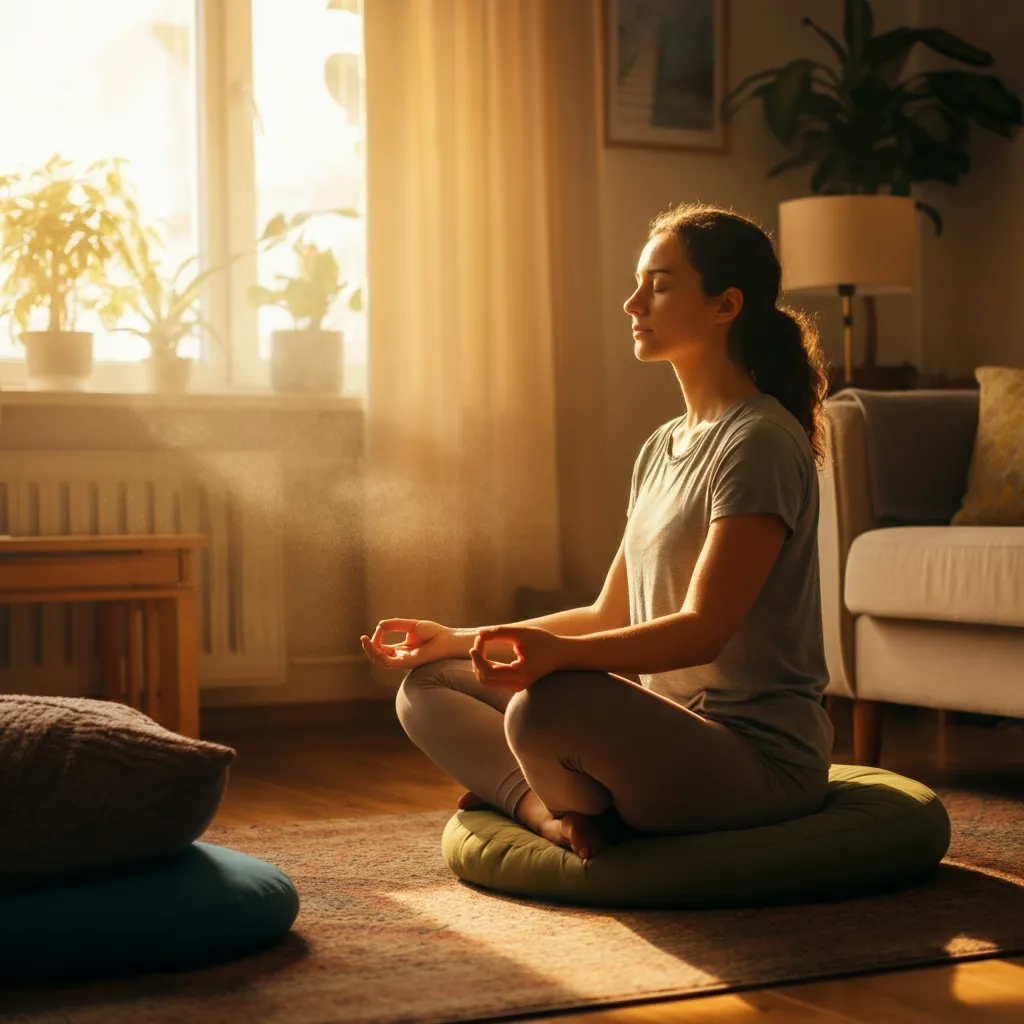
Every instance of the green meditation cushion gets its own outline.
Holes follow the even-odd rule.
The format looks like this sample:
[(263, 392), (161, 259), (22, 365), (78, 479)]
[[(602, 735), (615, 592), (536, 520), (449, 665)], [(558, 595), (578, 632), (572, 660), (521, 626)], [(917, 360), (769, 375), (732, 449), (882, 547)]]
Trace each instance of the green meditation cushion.
[(298, 914), (299, 899), (292, 881), (282, 872), (266, 862), (234, 850), (196, 841), (187, 849), (146, 867), (76, 881), (0, 894), (0, 977), (6, 980), (83, 977), (202, 967), (252, 953), (274, 944), (286, 935)]
[(630, 838), (608, 847), (587, 862), (494, 809), (459, 811), (449, 820), (442, 837), (442, 855), (453, 872), (463, 880), (494, 891), (560, 903), (621, 908), (713, 908), (829, 901), (884, 892), (910, 884), (938, 865), (950, 845), (950, 821), (938, 796), (919, 782), (876, 767), (832, 765), (824, 806), (816, 813), (780, 823), (739, 830)]

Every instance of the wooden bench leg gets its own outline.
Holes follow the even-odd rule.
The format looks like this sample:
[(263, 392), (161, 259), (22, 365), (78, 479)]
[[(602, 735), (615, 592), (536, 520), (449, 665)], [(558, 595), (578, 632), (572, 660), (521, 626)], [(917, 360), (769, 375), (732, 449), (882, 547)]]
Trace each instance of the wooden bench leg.
[(125, 605), (125, 622), (127, 630), (127, 650), (126, 655), (128, 684), (127, 691), (127, 704), (137, 710), (142, 710), (142, 691), (144, 666), (142, 660), (142, 652), (143, 644), (141, 610), (139, 602), (133, 601)]
[(881, 745), (882, 709), (881, 703), (856, 699), (854, 703), (853, 737), (854, 741), (854, 763), (860, 765), (879, 766)]
[(159, 721), (160, 714), (158, 700), (160, 670), (159, 651), (159, 602), (152, 600), (148, 600), (143, 603), (146, 669), (146, 704), (145, 713), (155, 721)]
[(183, 735), (199, 738), (198, 677), (198, 644), (194, 590), (182, 590), (177, 597), (160, 601), (160, 697), (160, 724)]
[(104, 696), (109, 700), (124, 703), (124, 660), (122, 624), (123, 620), (123, 608), (120, 602), (104, 602), (99, 605), (101, 620), (101, 668)]

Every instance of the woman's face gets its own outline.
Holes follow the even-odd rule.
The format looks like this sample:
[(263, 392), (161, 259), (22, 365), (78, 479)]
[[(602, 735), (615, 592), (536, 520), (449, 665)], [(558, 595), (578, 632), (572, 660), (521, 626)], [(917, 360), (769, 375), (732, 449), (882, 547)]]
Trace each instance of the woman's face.
[(730, 287), (722, 296), (711, 297), (704, 295), (699, 274), (685, 259), (678, 237), (673, 232), (656, 235), (648, 242), (641, 255), (636, 272), (637, 288), (622, 306), (632, 321), (636, 355), (641, 358), (656, 354), (667, 356), (695, 346), (704, 346), (715, 337), (717, 327), (734, 318), (742, 301), (742, 294)]

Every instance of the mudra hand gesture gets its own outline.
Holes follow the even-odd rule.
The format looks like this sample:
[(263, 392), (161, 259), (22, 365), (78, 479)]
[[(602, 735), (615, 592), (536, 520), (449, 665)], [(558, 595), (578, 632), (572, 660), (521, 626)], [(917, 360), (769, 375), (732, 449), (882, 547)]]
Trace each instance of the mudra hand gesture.
[[(411, 669), (419, 665), (453, 656), (454, 636), (449, 628), (429, 620), (416, 620), (401, 618), (392, 618), (379, 621), (372, 638), (364, 635), (360, 637), (364, 651), (373, 663), (388, 669)], [(406, 633), (406, 640), (398, 644), (384, 644), (384, 633), (393, 631)]]
[[(540, 627), (502, 626), (483, 628), (477, 631), (471, 647), (466, 649), (465, 630), (456, 637), (456, 631), (433, 621), (402, 618), (391, 618), (380, 621), (372, 638), (364, 635), (360, 638), (364, 651), (373, 663), (387, 669), (409, 670), (423, 664), (455, 657), (470, 657), (476, 677), (481, 684), (513, 691), (525, 690), (538, 679), (562, 667), (563, 639)], [(517, 659), (509, 664), (487, 660), (486, 648), (492, 641), (511, 645)], [(386, 644), (383, 640), (384, 633), (393, 631), (406, 633), (406, 640), (397, 644)]]
[[(563, 652), (562, 638), (540, 627), (528, 626), (499, 626), (479, 630), (470, 654), (477, 679), (482, 684), (513, 691), (525, 690), (540, 678), (557, 670), (562, 667), (561, 659)], [(494, 663), (487, 660), (485, 652), (487, 644), (494, 641), (510, 642), (518, 659), (508, 664)]]

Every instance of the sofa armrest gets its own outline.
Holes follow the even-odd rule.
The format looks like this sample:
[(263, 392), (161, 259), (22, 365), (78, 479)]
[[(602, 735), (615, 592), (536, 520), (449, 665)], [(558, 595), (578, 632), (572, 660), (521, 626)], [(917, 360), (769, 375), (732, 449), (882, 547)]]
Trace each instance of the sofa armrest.
[(824, 464), (818, 469), (819, 499), (818, 543), (824, 646), (830, 680), (825, 692), (850, 697), (855, 696), (853, 617), (846, 608), (843, 598), (846, 566), (850, 546), (858, 535), (877, 526), (871, 508), (868, 480), (867, 443), (864, 418), (858, 404), (825, 402), (821, 419), (826, 449)]
[(847, 558), (852, 543), (861, 533), (886, 526), (949, 522), (963, 495), (977, 426), (979, 394), (976, 390), (873, 392), (850, 388), (836, 394), (824, 403), (822, 417), (827, 455), (818, 475), (820, 500), (818, 532), (824, 642), (830, 680), (826, 693), (856, 696), (854, 620), (844, 601)]
[(965, 493), (979, 413), (979, 394), (978, 390), (882, 391), (847, 388), (828, 399), (826, 407), (845, 405), (857, 408), (864, 422), (868, 498), (873, 516), (880, 525), (948, 525)]

